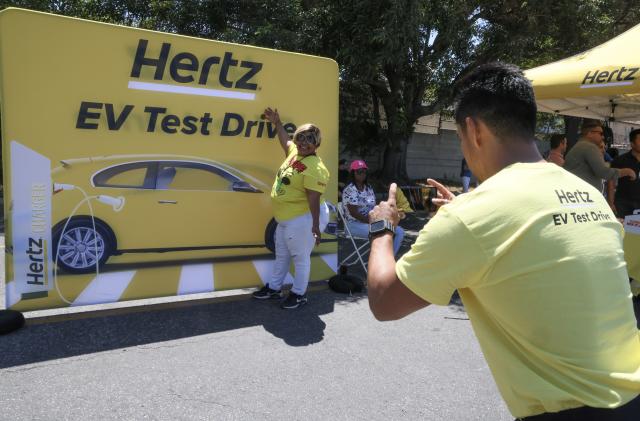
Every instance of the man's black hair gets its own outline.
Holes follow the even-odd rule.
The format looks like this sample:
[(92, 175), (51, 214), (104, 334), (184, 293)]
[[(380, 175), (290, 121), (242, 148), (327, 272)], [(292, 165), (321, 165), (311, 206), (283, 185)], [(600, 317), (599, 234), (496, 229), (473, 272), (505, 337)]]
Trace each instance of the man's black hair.
[(635, 129), (629, 132), (629, 142), (632, 143), (635, 141), (640, 141), (640, 129)]
[(530, 141), (534, 140), (537, 107), (532, 86), (518, 67), (510, 64), (496, 62), (479, 66), (457, 83), (454, 93), (455, 101), (455, 120), (460, 127), (465, 128), (465, 121), (466, 117), (481, 119), (499, 139), (504, 141), (514, 138)]
[(565, 134), (552, 134), (550, 138), (550, 148), (552, 149), (556, 149), (562, 143), (565, 138)]

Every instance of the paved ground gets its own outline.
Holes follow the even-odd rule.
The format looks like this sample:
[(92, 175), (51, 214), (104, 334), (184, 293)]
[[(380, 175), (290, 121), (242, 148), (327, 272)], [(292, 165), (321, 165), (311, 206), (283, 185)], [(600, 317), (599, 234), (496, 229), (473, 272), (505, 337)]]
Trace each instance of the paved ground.
[(509, 420), (509, 415), (497, 392), (464, 313), (459, 308), (436, 308), (416, 314), (400, 322), (381, 324), (373, 320), (364, 297), (346, 299), (326, 290), (310, 293), (311, 303), (303, 310), (293, 313), (281, 311), (274, 303), (252, 302), (247, 299), (169, 310), (33, 325), (5, 337), (0, 342), (0, 418), (40, 420), (77, 419), (310, 419), (314, 420), (341, 419)]
[[(93, 306), (88, 314), (83, 308), (28, 313), (28, 326), (16, 332), (0, 337), (0, 420), (150, 419), (154, 420), (259, 419), (362, 420), (412, 419), (429, 420), (507, 420), (511, 418), (496, 389), (463, 309), (458, 305), (426, 309), (398, 322), (381, 323), (372, 318), (365, 295), (349, 296), (335, 294), (320, 283), (309, 293), (310, 305), (290, 313), (279, 309), (276, 302), (253, 302), (245, 292), (202, 294), (198, 300), (156, 304), (161, 300)], [(4, 285), (0, 284), (0, 300), (4, 303)]]

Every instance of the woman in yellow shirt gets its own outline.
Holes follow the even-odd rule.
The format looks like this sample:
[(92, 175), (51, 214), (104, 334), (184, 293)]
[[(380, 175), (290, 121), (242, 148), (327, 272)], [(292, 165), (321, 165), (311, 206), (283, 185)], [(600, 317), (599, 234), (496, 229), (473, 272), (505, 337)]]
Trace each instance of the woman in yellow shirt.
[(307, 303), (306, 293), (310, 272), (310, 256), (314, 246), (320, 243), (321, 233), (327, 225), (329, 217), (329, 210), (322, 197), (329, 178), (329, 173), (323, 162), (316, 154), (321, 142), (321, 133), (319, 128), (312, 124), (305, 124), (297, 128), (291, 140), (282, 124), (277, 109), (266, 108), (264, 115), (276, 128), (280, 144), (284, 151), (286, 158), (279, 169), (271, 193), (274, 216), (278, 224), (275, 235), (275, 244), (276, 258), (271, 279), (262, 289), (253, 293), (255, 299), (268, 299), (279, 298), (283, 296), (281, 289), (284, 280), (289, 271), (290, 262), (293, 261), (295, 272), (293, 287), (281, 306), (285, 309), (294, 309)]

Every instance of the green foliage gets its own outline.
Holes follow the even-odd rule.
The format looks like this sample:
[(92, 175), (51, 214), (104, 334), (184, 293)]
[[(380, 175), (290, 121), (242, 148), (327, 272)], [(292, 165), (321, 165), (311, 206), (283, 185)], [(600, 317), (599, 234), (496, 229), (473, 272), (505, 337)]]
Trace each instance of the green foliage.
[[(597, 45), (640, 22), (640, 0), (549, 0), (527, 1), (512, 0), (492, 1), (485, 0), (411, 1), (360, 0), (352, 2), (327, 1), (327, 13), (334, 17), (332, 27), (322, 32), (332, 41), (324, 44), (334, 46), (334, 57), (340, 63), (343, 77), (342, 92), (364, 83), (371, 87), (371, 97), (362, 96), (361, 109), (368, 112), (377, 130), (374, 137), (365, 128), (370, 126), (370, 118), (348, 114), (341, 116), (341, 133), (350, 133), (348, 138), (341, 136), (341, 143), (353, 150), (367, 140), (357, 136), (369, 136), (368, 141), (386, 146), (384, 175), (390, 179), (405, 176), (406, 147), (416, 119), (451, 105), (452, 85), (469, 70), (483, 63), (499, 60), (515, 63), (525, 69), (567, 57)], [(560, 128), (554, 121), (543, 118), (542, 126)]]
[(376, 152), (380, 152), (381, 144), (378, 140), (378, 135), (377, 122), (374, 117), (371, 107), (367, 107), (371, 102), (371, 90), (369, 86), (356, 80), (342, 80), (340, 86), (340, 143), (343, 148), (358, 155), (363, 156), (371, 152), (371, 148), (377, 148)]
[(565, 124), (564, 117), (555, 114), (543, 113), (537, 113), (536, 132), (538, 138), (545, 140), (549, 140), (552, 134), (565, 132)]
[(305, 34), (311, 34), (316, 30), (307, 21), (309, 10), (305, 1), (249, 0), (154, 0), (147, 1), (133, 0), (61, 0), (57, 1), (35, 0), (0, 0), (0, 9), (12, 6), (111, 23), (198, 37), (296, 51), (305, 51), (309, 44)]
[(528, 68), (568, 57), (600, 44), (626, 30), (640, 22), (640, 0), (575, 0), (503, 1), (497, 2), (487, 1), (483, 8), (482, 15), (487, 24), (479, 49), (485, 53), (489, 50), (500, 51), (500, 59), (518, 64), (523, 68)]
[(381, 0), (363, 0), (348, 2), (330, 0), (323, 3), (320, 33), (324, 35), (322, 52), (337, 60), (341, 68), (341, 94), (362, 100), (355, 113), (341, 109), (341, 144), (352, 150), (360, 148), (363, 143), (383, 145), (386, 149), (385, 175), (403, 178), (404, 156), (395, 156), (405, 153), (407, 141), (413, 131), (413, 125), (419, 117), (442, 108), (451, 91), (451, 82), (469, 62), (473, 47), (472, 41), (477, 34), (476, 18), (472, 1), (452, 0), (448, 2), (408, 0), (401, 1)]

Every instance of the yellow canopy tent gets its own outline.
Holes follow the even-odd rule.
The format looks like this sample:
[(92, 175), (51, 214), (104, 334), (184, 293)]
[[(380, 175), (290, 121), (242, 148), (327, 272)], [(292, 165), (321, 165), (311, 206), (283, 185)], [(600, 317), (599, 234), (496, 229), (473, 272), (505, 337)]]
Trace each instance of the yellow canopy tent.
[[(539, 111), (563, 115), (626, 122), (640, 126), (640, 24), (600, 45), (582, 53), (559, 61), (527, 70), (525, 74), (532, 82)], [(629, 275), (640, 281), (640, 234), (627, 229), (624, 240), (625, 255), (628, 265)], [(640, 292), (640, 287), (634, 283), (634, 292), (637, 296)]]
[(564, 115), (591, 118), (603, 120), (613, 118), (617, 121), (627, 122), (640, 125), (640, 25), (637, 25), (620, 35), (592, 49), (565, 59), (525, 71), (525, 75), (532, 81), (539, 111)]

